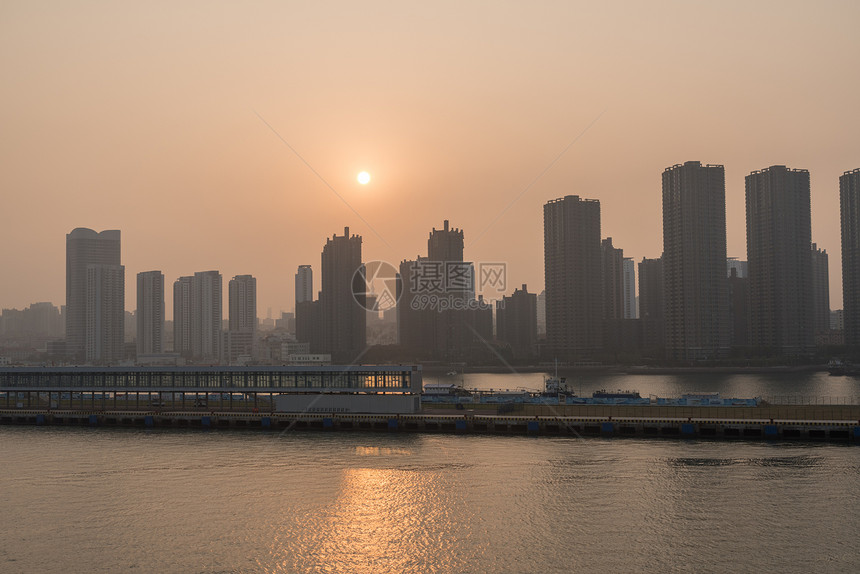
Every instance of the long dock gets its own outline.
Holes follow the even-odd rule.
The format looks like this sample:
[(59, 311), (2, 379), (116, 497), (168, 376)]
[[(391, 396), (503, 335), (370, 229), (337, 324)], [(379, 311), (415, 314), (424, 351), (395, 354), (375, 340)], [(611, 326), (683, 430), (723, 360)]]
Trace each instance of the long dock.
[(421, 365), (265, 367), (190, 366), (181, 367), (0, 367), (0, 424), (139, 427), (146, 428), (256, 428), (274, 431), (293, 430), (480, 433), (514, 435), (690, 438), (837, 441), (860, 443), (860, 405), (787, 405), (727, 406), (607, 405), (461, 404), (420, 403), (422, 376)]
[(211, 411), (207, 412), (126, 410), (112, 411), (21, 409), (0, 409), (0, 424), (113, 427), (227, 429), (358, 431), (554, 436), (610, 437), (655, 437), (693, 439), (803, 440), (860, 443), (860, 420), (751, 418), (747, 417), (720, 418), (709, 416), (656, 416), (648, 417), (601, 415), (594, 416), (454, 413), (430, 413), (399, 415), (381, 414), (256, 412), (240, 411)]

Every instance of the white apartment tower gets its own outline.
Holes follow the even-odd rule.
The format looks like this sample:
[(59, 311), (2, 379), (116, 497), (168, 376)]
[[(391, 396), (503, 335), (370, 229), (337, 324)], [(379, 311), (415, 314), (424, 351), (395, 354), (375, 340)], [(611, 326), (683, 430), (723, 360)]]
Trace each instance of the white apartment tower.
[(66, 343), (68, 351), (74, 360), (109, 363), (122, 359), (124, 315), (124, 269), (121, 264), (120, 230), (108, 230), (99, 232), (86, 228), (76, 228), (66, 236)]

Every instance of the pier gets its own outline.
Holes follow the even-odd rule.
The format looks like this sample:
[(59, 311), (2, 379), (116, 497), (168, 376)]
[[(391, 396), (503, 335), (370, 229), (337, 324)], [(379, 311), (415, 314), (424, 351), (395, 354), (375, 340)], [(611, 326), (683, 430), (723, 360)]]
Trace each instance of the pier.
[[(53, 425), (88, 427), (188, 428), (209, 429), (257, 429), (273, 431), (311, 430), (330, 431), (373, 431), (396, 432), (520, 435), (548, 436), (613, 437), (640, 437), (696, 439), (808, 440), (860, 443), (860, 420), (839, 420), (832, 418), (771, 419), (767, 418), (722, 418), (711, 416), (669, 416), (639, 417), (603, 415), (595, 416), (464, 414), (421, 413), (400, 415), (379, 414), (255, 412), (251, 410), (199, 411), (51, 409), (0, 409), (0, 424)], [(828, 414), (828, 407), (815, 407), (806, 414)]]
[(0, 368), (0, 424), (108, 427), (292, 430), (361, 431), (599, 437), (642, 437), (696, 439), (803, 440), (860, 443), (860, 405), (762, 405), (751, 407), (636, 405), (548, 405), (526, 404), (466, 406), (434, 403), (420, 406), (421, 370), (419, 366), (254, 367), (92, 368)]

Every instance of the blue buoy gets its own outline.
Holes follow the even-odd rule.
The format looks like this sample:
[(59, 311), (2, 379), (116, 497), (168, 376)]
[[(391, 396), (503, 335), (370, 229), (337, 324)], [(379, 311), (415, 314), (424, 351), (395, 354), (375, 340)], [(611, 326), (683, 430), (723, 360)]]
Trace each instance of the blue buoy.
[(683, 423), (681, 426), (681, 433), (687, 435), (691, 435), (695, 434), (695, 428), (693, 424), (689, 423)]
[(329, 417), (325, 417), (324, 419), (323, 417), (323, 428), (333, 428), (333, 419)]
[(89, 416), (89, 424), (92, 425), (98, 425), (98, 419), (97, 415), (92, 414), (90, 415)]
[(146, 416), (145, 417), (145, 426), (150, 427), (154, 426), (154, 418), (152, 415), (148, 415)]
[(388, 419), (388, 429), (391, 430), (397, 430), (398, 428), (398, 423), (397, 419), (391, 418), (392, 419)]
[(465, 420), (457, 420), (455, 423), (455, 429), (459, 431), (463, 431), (467, 430), (467, 424)]
[(764, 428), (764, 432), (765, 436), (774, 437), (778, 436), (778, 429), (776, 425), (765, 425)]
[(527, 431), (531, 433), (534, 433), (539, 432), (540, 428), (539, 423), (538, 421), (528, 421), (527, 426)]
[(39, 413), (36, 417), (36, 423), (37, 425), (41, 425), (45, 424), (45, 415)]
[(601, 424), (601, 432), (604, 433), (614, 433), (614, 423), (610, 422), (604, 422), (602, 423)]
[(261, 425), (263, 428), (267, 428), (271, 427), (271, 418), (269, 417), (262, 417), (261, 420)]
[(211, 418), (208, 416), (203, 416), (201, 419), (201, 425), (205, 427), (210, 427), (211, 425)]

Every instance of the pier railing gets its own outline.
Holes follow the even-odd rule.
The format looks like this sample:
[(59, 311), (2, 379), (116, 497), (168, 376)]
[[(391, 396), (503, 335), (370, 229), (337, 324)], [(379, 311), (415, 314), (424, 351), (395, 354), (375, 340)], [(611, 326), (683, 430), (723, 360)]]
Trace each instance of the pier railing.
[(774, 405), (801, 406), (808, 405), (815, 406), (838, 405), (860, 405), (860, 395), (849, 395), (845, 396), (825, 395), (775, 395), (762, 397), (763, 401), (767, 404)]

